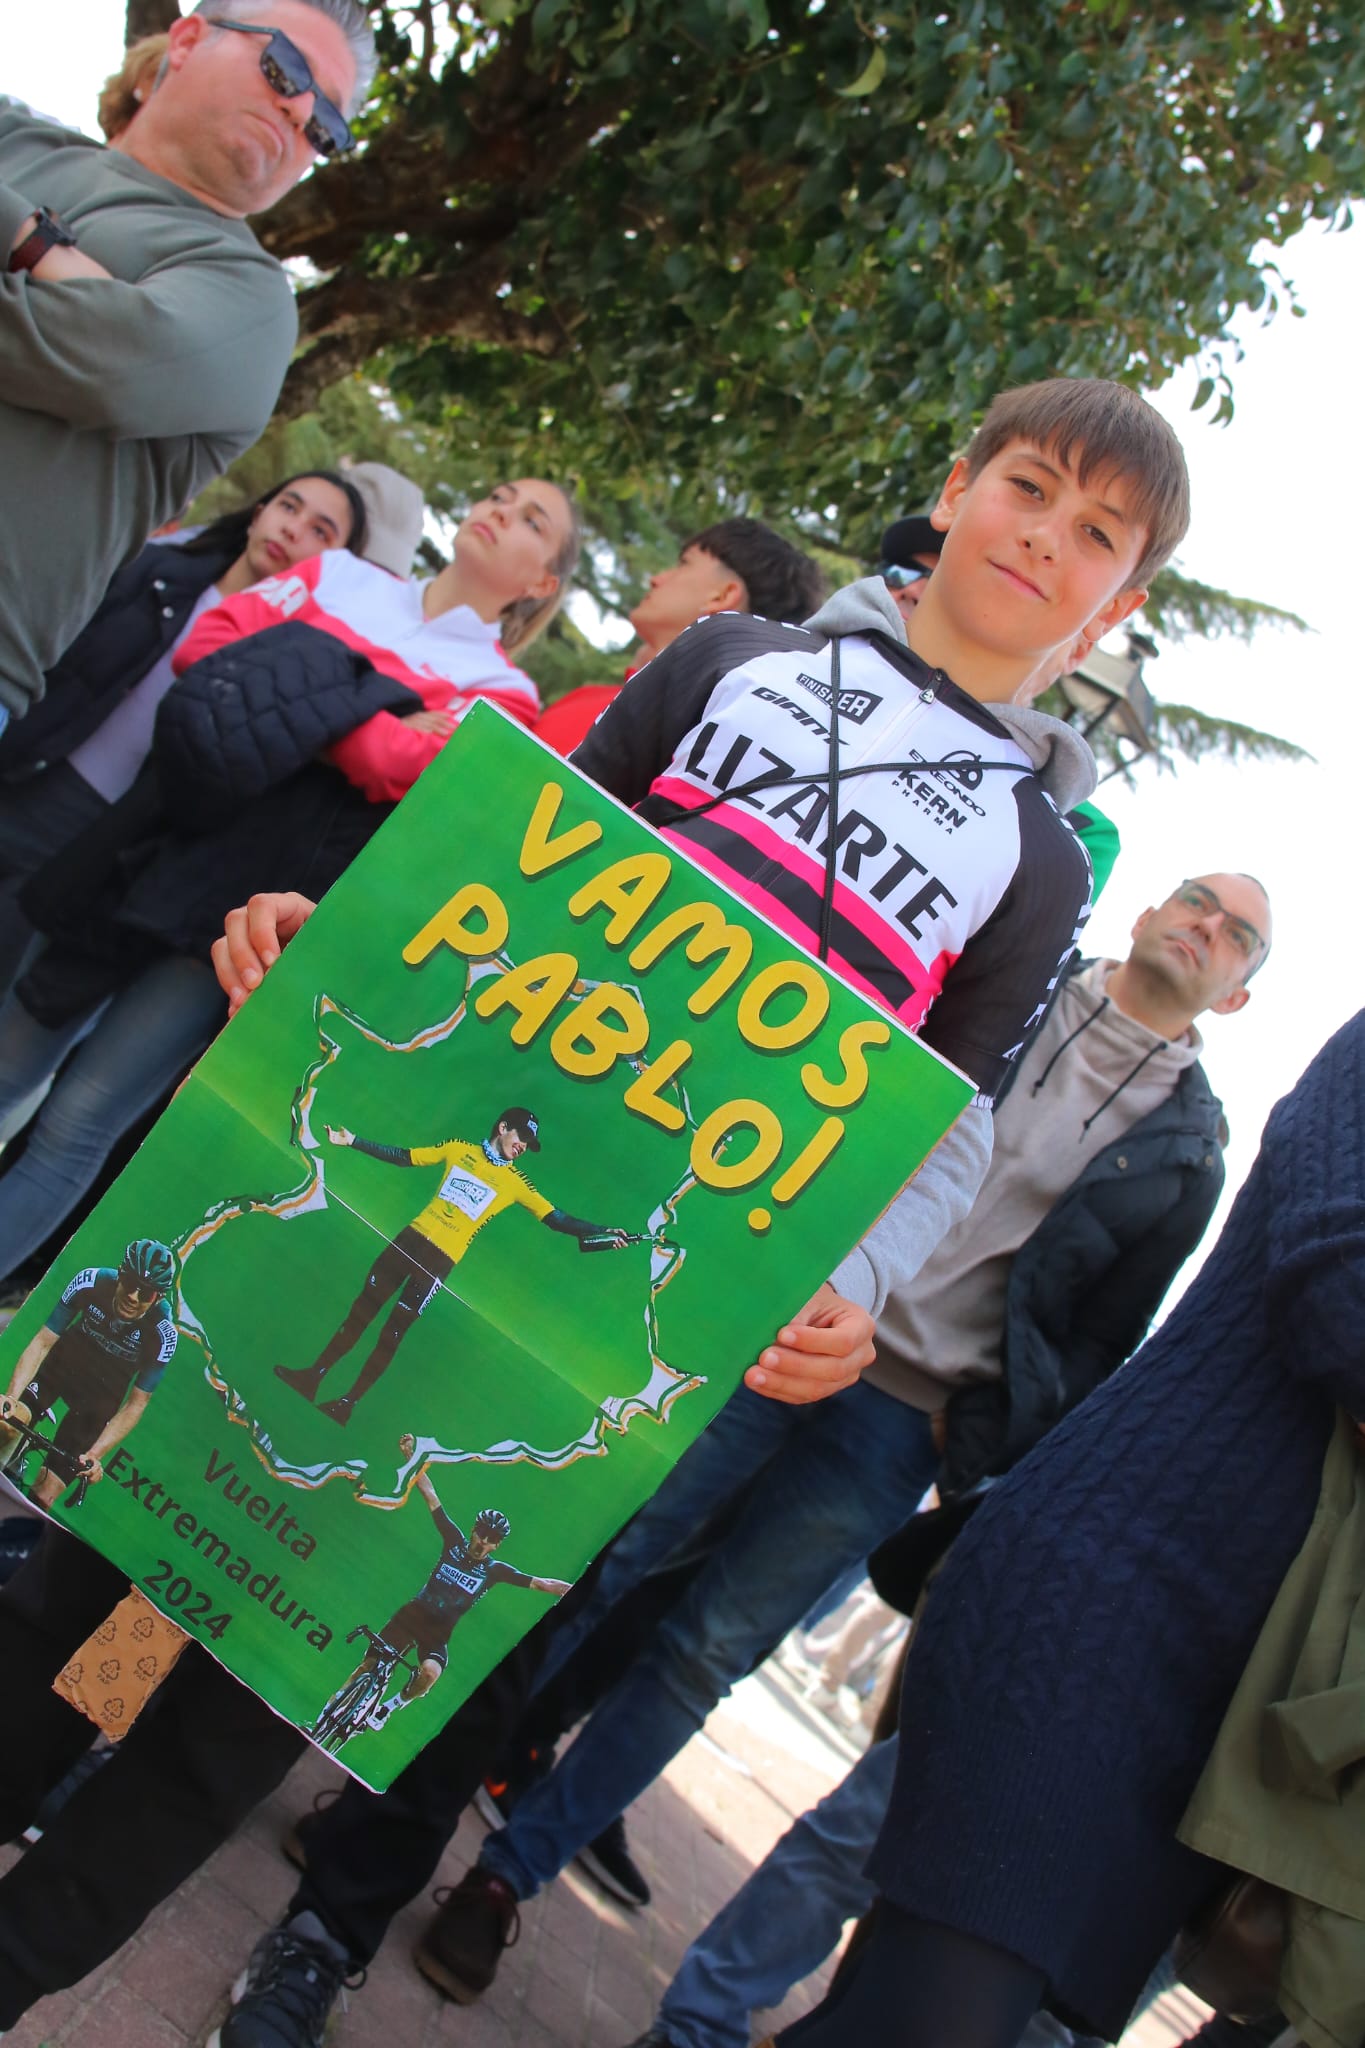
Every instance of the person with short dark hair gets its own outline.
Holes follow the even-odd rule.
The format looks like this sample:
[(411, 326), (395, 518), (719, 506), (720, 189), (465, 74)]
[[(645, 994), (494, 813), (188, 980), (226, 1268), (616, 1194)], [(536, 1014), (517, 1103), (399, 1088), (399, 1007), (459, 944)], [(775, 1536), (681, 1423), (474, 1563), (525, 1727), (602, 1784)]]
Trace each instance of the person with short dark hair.
[(245, 223), (284, 195), (321, 156), (350, 147), (349, 120), (373, 76), (374, 42), (356, 0), (202, 0), (196, 12), (173, 23), (158, 80), (109, 148), (43, 118), (14, 99), (0, 100), (0, 649), (0, 728), (42, 696), (43, 676), (90, 618), (120, 564), (256, 441), (270, 418), (296, 340), (297, 318), (289, 281)]
[[(651, 575), (647, 592), (628, 615), (640, 641), (640, 650), (626, 670), (626, 681), (697, 619), (727, 611), (745, 612), (796, 624), (814, 614), (825, 594), (825, 578), (817, 562), (760, 521), (745, 516), (714, 523), (685, 541), (675, 564)], [(583, 685), (560, 698), (545, 711), (535, 727), (536, 735), (564, 756), (573, 752), (622, 685)]]
[[(944, 1502), (934, 1514), (917, 1513), (870, 1560), (873, 1586), (894, 1607), (913, 1615), (928, 1572), (995, 1481), (1114, 1373), (1141, 1342), (1162, 1298), (1209, 1225), (1224, 1182), (1225, 1118), (1203, 1070), (1199, 1016), (1240, 1014), (1249, 1000), (1246, 983), (1268, 956), (1269, 905), (1258, 883), (1222, 873), (1181, 885), (1137, 920), (1127, 959), (1076, 962), (998, 1102), (992, 1163), (975, 1204), (881, 1318), (874, 1378), (934, 1413), (943, 1459), (937, 1483)], [(895, 1740), (875, 1743), (840, 1786), (797, 1822), (688, 1950), (652, 2026), (631, 2048), (748, 2048), (750, 2009), (775, 2005), (831, 1951), (846, 1918), (866, 1912), (873, 1894), (863, 1871), (886, 1811), (897, 1756)]]

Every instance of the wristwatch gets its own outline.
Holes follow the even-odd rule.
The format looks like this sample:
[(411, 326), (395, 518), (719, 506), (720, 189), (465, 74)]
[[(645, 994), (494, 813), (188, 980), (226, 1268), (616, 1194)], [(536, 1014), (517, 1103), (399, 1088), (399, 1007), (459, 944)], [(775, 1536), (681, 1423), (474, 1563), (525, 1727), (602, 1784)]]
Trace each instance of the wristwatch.
[(28, 235), (12, 250), (6, 267), (11, 274), (33, 270), (53, 247), (76, 247), (76, 238), (46, 206), (39, 206), (36, 210), (35, 224)]

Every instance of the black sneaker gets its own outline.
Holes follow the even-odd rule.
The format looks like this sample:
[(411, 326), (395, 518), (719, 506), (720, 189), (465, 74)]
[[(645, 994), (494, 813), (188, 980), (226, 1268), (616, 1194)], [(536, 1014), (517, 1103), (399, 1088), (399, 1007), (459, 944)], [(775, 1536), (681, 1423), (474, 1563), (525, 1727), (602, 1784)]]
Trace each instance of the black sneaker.
[(333, 2004), (347, 1983), (357, 1988), (364, 1980), (364, 1970), (351, 1974), (345, 1949), (330, 1938), (316, 1915), (307, 1912), (262, 1936), (231, 1992), (232, 2011), (210, 2038), (205, 2048), (321, 2048)]
[(629, 1851), (623, 1817), (618, 1817), (578, 1854), (575, 1860), (609, 1896), (632, 1908), (639, 1909), (650, 1904), (652, 1894), (648, 1883)]
[(661, 2020), (656, 2020), (644, 2033), (638, 2036), (629, 2044), (627, 2048), (679, 2048), (679, 2044), (667, 2032)]
[(470, 1869), (457, 1887), (438, 1890), (435, 1896), (439, 1910), (414, 1948), (414, 1961), (419, 1972), (449, 1997), (462, 2005), (475, 2003), (493, 1982), (504, 1950), (516, 1944), (520, 1931), (518, 1902), (509, 1884), (476, 1866)]

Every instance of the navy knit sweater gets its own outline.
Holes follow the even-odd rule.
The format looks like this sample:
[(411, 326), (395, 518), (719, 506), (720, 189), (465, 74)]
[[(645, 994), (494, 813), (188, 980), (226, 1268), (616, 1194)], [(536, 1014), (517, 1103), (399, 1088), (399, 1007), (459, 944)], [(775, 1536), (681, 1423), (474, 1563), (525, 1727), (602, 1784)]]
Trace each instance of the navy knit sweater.
[(932, 1596), (906, 1672), (899, 1771), (889, 1817), (869, 1867), (884, 1892), (906, 1912), (977, 1935), (1046, 1971), (1055, 2008), (1090, 2032), (1118, 2037), (1150, 1967), (1223, 1872), (1176, 1842), (1174, 1833), (1272, 1600), (1309, 1527), (1336, 1403), (1365, 1416), (1365, 1011), (1331, 1040), (1269, 1120), (1259, 1157), (1205, 1268), (1161, 1332), (992, 1492), (958, 1543)]

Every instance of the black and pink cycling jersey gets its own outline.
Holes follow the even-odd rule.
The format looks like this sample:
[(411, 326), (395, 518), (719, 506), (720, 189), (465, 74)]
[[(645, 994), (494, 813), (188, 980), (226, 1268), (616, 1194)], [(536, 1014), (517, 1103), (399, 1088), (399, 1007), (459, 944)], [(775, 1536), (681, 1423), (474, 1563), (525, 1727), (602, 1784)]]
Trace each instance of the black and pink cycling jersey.
[[(1022, 747), (993, 712), (881, 631), (843, 637), (838, 644), (838, 810), (828, 964), (854, 987), (883, 1005), (975, 1082), (987, 1103), (1046, 1004), (1061, 965), (1073, 950), (1090, 905), (1090, 861)], [(603, 714), (573, 757), (574, 765), (650, 821), (802, 948), (813, 951), (827, 879), (833, 646), (809, 630), (727, 613), (699, 622), (639, 672)]]

